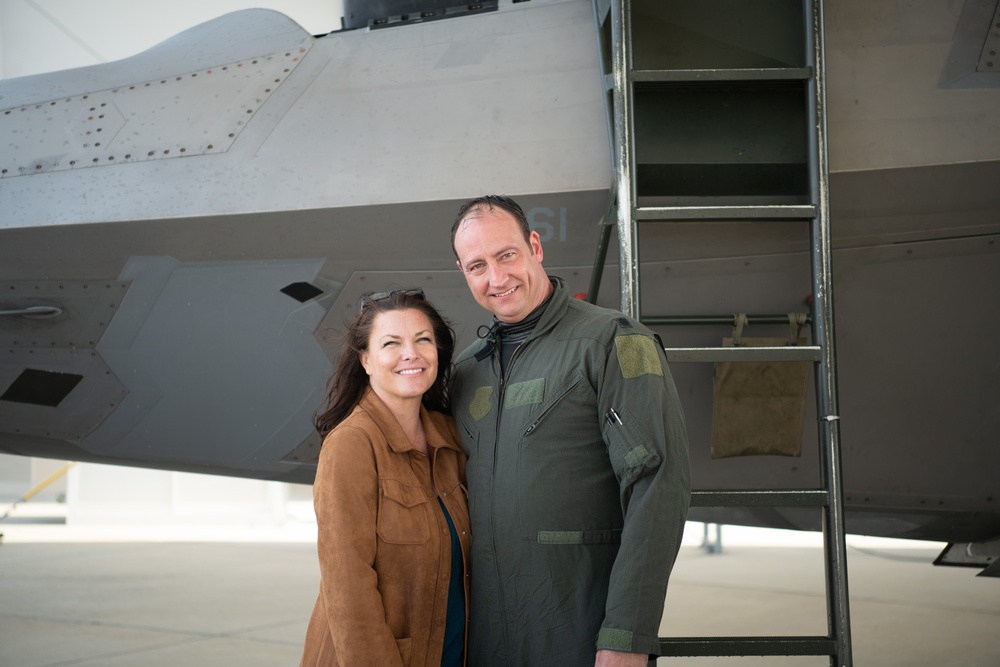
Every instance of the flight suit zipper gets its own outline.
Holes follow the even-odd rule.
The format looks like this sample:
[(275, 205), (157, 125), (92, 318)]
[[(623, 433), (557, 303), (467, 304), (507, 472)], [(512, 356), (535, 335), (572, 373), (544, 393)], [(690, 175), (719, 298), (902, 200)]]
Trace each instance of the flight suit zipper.
[(495, 489), (502, 414), (507, 378), (510, 374), (516, 358), (529, 341), (525, 340), (515, 349), (507, 363), (506, 372), (502, 367), (500, 360), (502, 352), (502, 344), (495, 346), (494, 355), (494, 361), (499, 371), (499, 377), (497, 401), (497, 413), (494, 433), (493, 456), (493, 475), (491, 480), (490, 499), (490, 522), (491, 542), (499, 595), (503, 634), (503, 643), (507, 659), (512, 654), (509, 642), (509, 623), (507, 615), (507, 603), (503, 585), (503, 580), (499, 562), (497, 558), (497, 544), (495, 528), (496, 502)]

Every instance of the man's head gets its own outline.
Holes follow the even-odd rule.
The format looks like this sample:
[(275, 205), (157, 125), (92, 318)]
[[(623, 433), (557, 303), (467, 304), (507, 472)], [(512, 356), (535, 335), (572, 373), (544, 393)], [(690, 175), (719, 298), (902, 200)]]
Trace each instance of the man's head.
[(520, 206), (508, 197), (491, 195), (473, 200), (461, 208), (452, 228), (452, 243), (459, 269), (463, 272), (472, 294), (479, 304), (492, 313), (502, 322), (513, 323), (521, 321), (548, 297), (553, 288), (542, 265), (543, 253), (539, 235), (529, 229), (526, 218)]

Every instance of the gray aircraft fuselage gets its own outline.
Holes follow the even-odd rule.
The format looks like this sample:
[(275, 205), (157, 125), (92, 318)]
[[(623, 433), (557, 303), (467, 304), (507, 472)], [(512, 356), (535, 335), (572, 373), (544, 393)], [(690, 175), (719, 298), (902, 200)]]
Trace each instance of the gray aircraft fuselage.
[[(280, 13), (248, 9), (202, 24), (129, 59), (91, 67), (0, 82), (0, 312), (47, 306), (55, 316), (0, 315), (0, 452), (310, 483), (319, 442), (310, 418), (322, 400), (344, 320), (364, 291), (420, 286), (454, 324), (462, 347), (489, 317), (471, 299), (448, 244), (451, 222), (461, 202), (492, 191), (515, 196), (542, 237), (548, 273), (565, 278), (574, 294), (587, 292), (612, 177), (605, 92), (592, 3), (581, 0), (533, 0), (478, 15), (374, 30), (345, 30), (314, 38)], [(827, 84), (837, 348), (847, 526), (849, 532), (959, 542), (985, 541), (1000, 536), (1000, 356), (991, 336), (1000, 329), (1000, 74), (985, 69), (971, 45), (989, 31), (990, 3), (922, 1), (903, 14), (890, 0), (826, 2)], [(643, 313), (679, 315), (803, 311), (810, 292), (808, 230), (788, 223), (735, 221), (653, 228), (642, 237)], [(694, 484), (701, 488), (815, 487), (820, 476), (810, 389), (801, 457), (710, 458), (713, 369), (705, 364), (674, 364), (690, 431)], [(785, 510), (702, 510), (704, 520), (816, 529), (820, 518)], [(718, 346), (728, 327), (658, 328), (668, 347)], [(599, 304), (618, 307), (617, 270), (605, 270)], [(781, 336), (788, 327), (764, 327), (747, 335)]]

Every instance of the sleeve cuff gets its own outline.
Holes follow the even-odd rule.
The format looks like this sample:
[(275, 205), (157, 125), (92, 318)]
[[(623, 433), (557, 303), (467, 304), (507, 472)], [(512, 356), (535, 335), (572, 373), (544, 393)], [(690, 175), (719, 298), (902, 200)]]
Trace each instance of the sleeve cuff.
[(636, 634), (631, 631), (613, 628), (601, 627), (597, 637), (596, 646), (597, 650), (610, 650), (633, 653), (643, 653), (654, 656), (659, 654), (659, 638)]

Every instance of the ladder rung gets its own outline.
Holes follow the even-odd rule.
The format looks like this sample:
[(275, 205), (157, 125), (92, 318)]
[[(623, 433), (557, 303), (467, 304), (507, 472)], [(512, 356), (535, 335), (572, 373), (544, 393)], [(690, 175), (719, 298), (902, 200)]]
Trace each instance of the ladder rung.
[(631, 71), (631, 78), (634, 83), (657, 83), (707, 81), (719, 82), (732, 81), (766, 81), (809, 80), (812, 76), (812, 69), (808, 67), (801, 68), (751, 68), (729, 69), (685, 69), (665, 70), (643, 69)]
[[(735, 326), (737, 319), (737, 315), (701, 315), (679, 316), (643, 316), (641, 322), (647, 326), (692, 325), (698, 326), (709, 325), (718, 325)], [(747, 314), (747, 325), (756, 324), (789, 324), (789, 314)], [(807, 314), (805, 323), (810, 325), (811, 317)]]
[(817, 636), (763, 637), (705, 637), (659, 638), (661, 656), (829, 656), (836, 655), (836, 642), (829, 637)]
[(795, 490), (697, 490), (691, 492), (691, 507), (778, 507), (809, 506), (822, 507), (828, 505), (828, 492), (821, 489), (799, 489)]
[(820, 361), (822, 357), (822, 349), (818, 346), (756, 347), (741, 347), (678, 348), (665, 348), (666, 355), (669, 362), (715, 362), (800, 361)]
[(736, 205), (720, 206), (680, 206), (642, 207), (634, 209), (634, 217), (636, 221), (647, 222), (664, 221), (758, 219), (765, 220), (810, 220), (816, 217), (816, 207), (810, 204), (802, 205), (760, 205), (740, 206)]

